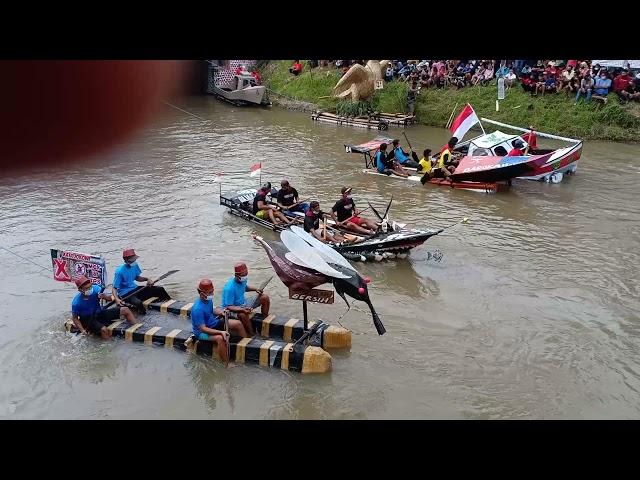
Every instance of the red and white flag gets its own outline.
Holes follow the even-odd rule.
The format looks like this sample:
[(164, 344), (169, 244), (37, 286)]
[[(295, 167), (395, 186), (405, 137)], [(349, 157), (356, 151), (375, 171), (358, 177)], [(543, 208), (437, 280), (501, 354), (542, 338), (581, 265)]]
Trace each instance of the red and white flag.
[(255, 176), (260, 174), (261, 172), (261, 163), (255, 163), (257, 164), (253, 164), (250, 168), (250, 176), (254, 177)]
[(460, 114), (453, 122), (450, 128), (453, 137), (455, 137), (459, 140), (461, 140), (471, 127), (478, 123), (479, 123), (479, 119), (470, 104), (467, 104)]

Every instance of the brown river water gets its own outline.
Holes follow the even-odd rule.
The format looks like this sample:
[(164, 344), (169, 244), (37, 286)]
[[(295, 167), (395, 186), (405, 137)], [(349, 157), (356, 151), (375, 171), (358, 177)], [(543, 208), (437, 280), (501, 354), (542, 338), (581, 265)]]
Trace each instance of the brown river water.
[[(363, 143), (378, 132), (312, 122), (309, 115), (277, 109), (240, 109), (206, 97), (191, 97), (175, 103), (207, 121), (171, 109), (128, 144), (74, 168), (54, 168), (0, 178), (0, 245), (49, 268), (46, 272), (0, 248), (0, 418), (301, 419), (545, 419), (638, 418), (640, 414), (640, 187), (640, 146), (602, 142), (587, 142), (576, 174), (559, 184), (516, 181), (511, 192), (494, 195), (413, 184), (362, 174), (363, 156), (345, 153), (343, 143)], [(354, 264), (363, 275), (371, 276), (370, 296), (389, 333), (378, 337), (363, 303), (341, 320), (354, 333), (351, 351), (333, 351), (333, 372), (322, 375), (303, 375), (248, 364), (226, 369), (216, 360), (159, 347), (73, 336), (62, 331), (76, 289), (52, 279), (50, 247), (105, 255), (110, 282), (123, 248), (135, 247), (144, 273), (153, 277), (173, 268), (181, 270), (162, 283), (174, 298), (192, 301), (197, 280), (209, 275), (216, 285), (216, 304), (237, 260), (247, 261), (252, 285), (274, 274), (264, 251), (250, 240), (255, 230), (270, 240), (275, 234), (230, 215), (218, 203), (218, 184), (212, 182), (216, 171), (248, 173), (223, 176), (222, 191), (259, 185), (248, 174), (250, 164), (261, 160), (273, 183), (287, 177), (303, 196), (317, 198), (326, 210), (338, 198), (341, 185), (353, 185), (355, 202), (383, 207), (394, 194), (390, 217), (416, 227), (444, 227), (469, 216), (469, 223), (454, 226), (413, 251), (406, 260)], [(449, 137), (445, 129), (414, 126), (406, 130), (414, 148), (439, 148)], [(301, 316), (301, 304), (288, 299), (286, 288), (275, 277), (269, 287), (274, 313)], [(337, 296), (332, 306), (310, 305), (310, 316), (332, 323), (346, 308)], [(183, 321), (151, 312), (144, 321), (158, 324)], [(438, 263), (428, 253), (442, 252)]]

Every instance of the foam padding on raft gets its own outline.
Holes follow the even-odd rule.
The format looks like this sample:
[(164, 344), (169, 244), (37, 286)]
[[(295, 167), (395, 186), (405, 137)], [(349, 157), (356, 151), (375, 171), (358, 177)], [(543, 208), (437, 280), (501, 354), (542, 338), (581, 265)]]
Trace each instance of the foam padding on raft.
[(342, 327), (332, 326), (332, 325), (325, 328), (322, 333), (322, 348), (346, 348), (351, 346), (352, 342), (352, 336), (350, 331)]
[[(269, 339), (230, 337), (230, 360), (239, 363), (250, 363), (304, 373), (325, 373), (331, 370), (331, 355), (319, 347), (298, 345), (294, 347), (292, 343)], [(214, 341), (208, 340), (195, 340), (190, 331), (147, 325), (143, 323), (132, 325), (122, 321), (116, 321), (107, 327), (113, 337), (123, 338), (127, 341), (161, 345), (217, 358), (216, 346)], [(68, 332), (79, 333), (72, 321), (66, 321), (65, 328)]]

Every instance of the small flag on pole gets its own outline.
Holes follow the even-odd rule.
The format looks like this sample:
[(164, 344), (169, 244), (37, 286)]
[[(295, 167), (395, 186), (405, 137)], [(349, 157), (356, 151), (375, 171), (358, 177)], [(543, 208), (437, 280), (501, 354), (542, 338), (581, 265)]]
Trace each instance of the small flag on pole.
[(450, 129), (452, 136), (458, 138), (460, 141), (472, 126), (479, 122), (479, 120), (475, 112), (469, 103), (464, 108), (460, 114), (451, 124)]
[(255, 163), (257, 164), (253, 164), (250, 168), (250, 176), (254, 177), (255, 176), (260, 174), (261, 172), (261, 163)]

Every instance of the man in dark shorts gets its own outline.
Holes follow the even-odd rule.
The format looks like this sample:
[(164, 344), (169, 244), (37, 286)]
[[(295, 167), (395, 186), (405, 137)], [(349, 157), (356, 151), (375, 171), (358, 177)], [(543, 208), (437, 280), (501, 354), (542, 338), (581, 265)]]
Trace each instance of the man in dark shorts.
[(283, 211), (298, 212), (306, 213), (309, 208), (309, 203), (299, 202), (299, 198), (297, 190), (290, 186), (289, 180), (282, 180), (281, 184), (281, 188), (277, 196), (277, 202)]
[(351, 196), (352, 187), (345, 186), (341, 188), (342, 198), (336, 202), (332, 208), (331, 215), (332, 219), (336, 222), (336, 225), (361, 234), (370, 235), (374, 234), (376, 230), (376, 225), (371, 221), (359, 216), (356, 208)]
[(111, 300), (111, 296), (103, 294), (100, 287), (96, 285), (92, 285), (91, 281), (85, 276), (81, 276), (75, 282), (79, 292), (72, 300), (72, 320), (74, 324), (82, 334), (86, 335), (90, 332), (96, 335), (100, 335), (104, 339), (111, 338), (106, 326), (123, 316), (131, 324), (136, 324), (135, 317), (129, 308), (122, 306), (123, 302), (116, 297), (116, 307), (104, 309), (100, 306), (100, 299)]
[(277, 225), (284, 223), (286, 226), (290, 225), (295, 222), (291, 220), (278, 210), (277, 205), (267, 204), (266, 197), (271, 190), (271, 185), (268, 181), (262, 188), (258, 190), (254, 199), (252, 213), (259, 218), (264, 220), (268, 220)]
[(322, 234), (322, 228), (320, 228), (320, 220), (327, 214), (320, 210), (319, 202), (315, 201), (312, 201), (309, 208), (305, 214), (304, 223), (304, 230), (312, 235), (319, 240), (326, 243), (330, 241), (336, 243), (346, 240), (338, 234), (332, 235), (325, 228), (324, 238)]

